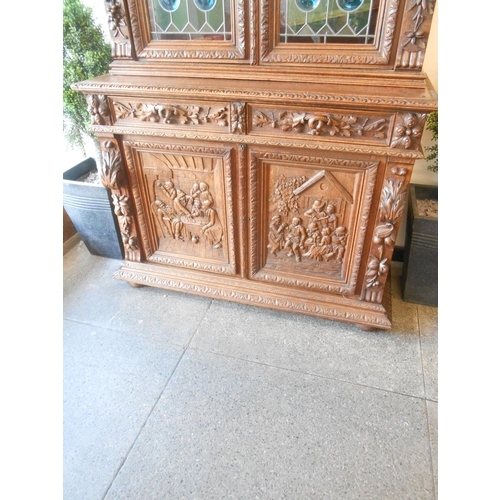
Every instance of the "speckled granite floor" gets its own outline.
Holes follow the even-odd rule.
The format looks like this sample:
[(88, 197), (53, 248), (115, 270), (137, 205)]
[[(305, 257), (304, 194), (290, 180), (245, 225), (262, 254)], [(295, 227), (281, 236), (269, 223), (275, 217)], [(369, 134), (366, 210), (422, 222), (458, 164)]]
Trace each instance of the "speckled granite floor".
[(437, 425), (438, 403), (437, 370), (437, 309), (403, 302), (400, 289), (401, 263), (392, 264), (393, 330), (389, 332), (367, 332), (350, 325), (151, 288), (134, 288), (111, 277), (121, 262), (90, 255), (82, 242), (64, 255), (64, 500), (242, 499), (437, 500)]

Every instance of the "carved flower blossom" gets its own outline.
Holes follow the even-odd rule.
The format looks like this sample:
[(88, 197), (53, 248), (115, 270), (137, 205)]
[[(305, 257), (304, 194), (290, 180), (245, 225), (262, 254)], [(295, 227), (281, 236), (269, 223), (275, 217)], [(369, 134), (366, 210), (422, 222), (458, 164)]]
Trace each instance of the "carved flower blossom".
[(401, 147), (405, 149), (410, 149), (413, 145), (413, 140), (421, 137), (423, 130), (422, 122), (424, 117), (411, 113), (405, 113), (403, 116), (402, 123), (398, 124), (395, 128), (391, 145), (391, 147)]
[(234, 133), (244, 133), (245, 123), (245, 105), (241, 103), (231, 103), (231, 131)]

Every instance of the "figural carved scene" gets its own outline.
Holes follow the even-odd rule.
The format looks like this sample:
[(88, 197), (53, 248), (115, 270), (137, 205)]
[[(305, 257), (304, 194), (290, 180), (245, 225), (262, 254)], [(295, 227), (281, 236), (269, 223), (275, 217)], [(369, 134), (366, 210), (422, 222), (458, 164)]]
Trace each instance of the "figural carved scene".
[(222, 177), (223, 173), (222, 159), (212, 156), (159, 153), (141, 153), (141, 159), (145, 190), (147, 194), (148, 204), (146, 208), (151, 222), (155, 244), (153, 249), (160, 254), (170, 255), (207, 261), (228, 263), (228, 237), (226, 208), (223, 202), (225, 189)]
[[(262, 165), (267, 186), (265, 195), (266, 217), (261, 226), (262, 240), (266, 243), (255, 251), (256, 278), (286, 283), (286, 274), (293, 274), (293, 283), (309, 288), (320, 288), (341, 291), (353, 286), (359, 265), (360, 248), (366, 229), (366, 215), (369, 209), (372, 193), (371, 189), (377, 165), (373, 163), (330, 159), (318, 167), (313, 164), (319, 159), (305, 158), (305, 162), (300, 166), (272, 162)], [(258, 254), (260, 250), (263, 255), (261, 259)]]

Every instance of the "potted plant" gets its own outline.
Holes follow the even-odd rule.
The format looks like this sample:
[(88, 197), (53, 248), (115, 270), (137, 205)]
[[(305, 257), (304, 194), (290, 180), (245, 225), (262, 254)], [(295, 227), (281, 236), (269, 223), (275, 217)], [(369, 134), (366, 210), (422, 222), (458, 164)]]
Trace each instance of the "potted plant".
[[(85, 97), (82, 93), (71, 89), (71, 85), (76, 82), (85, 80), (108, 72), (112, 58), (110, 45), (106, 41), (101, 27), (97, 24), (92, 15), (92, 10), (79, 0), (64, 0), (63, 5), (63, 129), (65, 137), (69, 145), (81, 151), (83, 156), (95, 156), (98, 163), (101, 159), (101, 155), (98, 140), (89, 130), (91, 123), (91, 118)], [(92, 154), (86, 154), (86, 147), (89, 143), (93, 145)]]
[[(410, 184), (406, 231), (405, 250), (404, 254), (402, 280), (403, 296), (404, 301), (436, 307), (438, 306), (438, 186)], [(435, 143), (425, 149), (427, 154), (428, 170), (438, 174), (438, 111), (433, 111), (427, 118), (426, 127), (432, 134), (431, 140)]]
[[(73, 224), (87, 247), (92, 254), (119, 259), (124, 258), (120, 233), (113, 212), (113, 206), (108, 190), (99, 182), (98, 167), (102, 161), (102, 157), (98, 141), (90, 132), (91, 118), (85, 97), (82, 93), (72, 90), (71, 85), (76, 82), (92, 78), (107, 72), (112, 59), (110, 46), (106, 41), (102, 30), (93, 18), (91, 9), (78, 0), (64, 0), (63, 5), (63, 131), (68, 144), (82, 152), (82, 162), (66, 170), (63, 174), (63, 205)], [(91, 155), (86, 152), (89, 145), (93, 145)]]

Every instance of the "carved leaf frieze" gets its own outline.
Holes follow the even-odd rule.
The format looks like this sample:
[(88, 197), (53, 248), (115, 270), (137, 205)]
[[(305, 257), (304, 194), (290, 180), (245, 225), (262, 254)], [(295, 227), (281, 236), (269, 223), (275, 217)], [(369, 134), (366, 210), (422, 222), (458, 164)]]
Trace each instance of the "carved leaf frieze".
[(228, 106), (213, 109), (208, 106), (185, 105), (179, 104), (166, 104), (114, 102), (113, 105), (117, 119), (137, 119), (138, 121), (147, 122), (160, 123), (172, 125), (198, 125), (215, 124), (221, 127), (228, 127)]
[(380, 140), (384, 140), (387, 136), (388, 119), (382, 118), (363, 117), (352, 115), (347, 115), (328, 113), (317, 113), (259, 110), (255, 110), (253, 118), (253, 127), (279, 129), (283, 132), (292, 132), (308, 134), (315, 136), (337, 136), (345, 138), (350, 138), (355, 136), (362, 137), (369, 137)]

